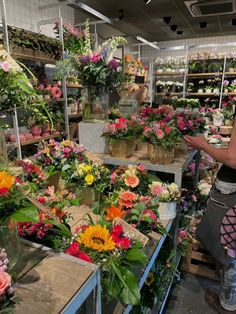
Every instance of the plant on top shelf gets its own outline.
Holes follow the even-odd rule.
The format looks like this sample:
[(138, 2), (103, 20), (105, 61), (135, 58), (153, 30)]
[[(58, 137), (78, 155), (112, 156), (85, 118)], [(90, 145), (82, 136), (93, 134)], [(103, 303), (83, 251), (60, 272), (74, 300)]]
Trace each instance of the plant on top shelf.
[(36, 54), (40, 51), (44, 52), (49, 57), (53, 56), (56, 60), (60, 59), (62, 55), (62, 47), (60, 43), (57, 39), (46, 36), (42, 34), (34, 33), (27, 30), (14, 28), (9, 26), (8, 27), (8, 34), (9, 38), (10, 46), (13, 51), (17, 49), (18, 48), (28, 48), (32, 49)]
[(200, 107), (200, 103), (199, 99), (182, 98), (178, 98), (175, 104), (175, 106), (178, 108), (198, 108)]

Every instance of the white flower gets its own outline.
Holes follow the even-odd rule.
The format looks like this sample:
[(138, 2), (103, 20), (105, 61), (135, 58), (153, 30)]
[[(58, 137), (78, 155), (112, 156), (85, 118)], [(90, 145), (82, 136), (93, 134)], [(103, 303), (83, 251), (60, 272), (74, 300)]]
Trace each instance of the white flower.
[(175, 192), (179, 190), (178, 185), (174, 183), (171, 183), (168, 187), (168, 188), (171, 193)]

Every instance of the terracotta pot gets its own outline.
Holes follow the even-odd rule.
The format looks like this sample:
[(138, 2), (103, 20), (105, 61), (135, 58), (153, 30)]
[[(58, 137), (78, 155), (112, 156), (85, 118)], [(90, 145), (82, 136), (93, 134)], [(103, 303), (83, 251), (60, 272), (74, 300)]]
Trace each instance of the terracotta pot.
[(121, 158), (126, 158), (132, 156), (134, 153), (136, 145), (136, 139), (134, 138), (132, 139), (125, 140), (111, 139), (109, 144), (111, 156)]
[(15, 134), (11, 134), (9, 140), (10, 138), (10, 142), (16, 142), (16, 135)]
[(33, 136), (40, 136), (42, 132), (42, 128), (38, 126), (33, 126), (35, 127), (31, 127), (30, 131)]
[(169, 164), (173, 161), (174, 157), (174, 147), (171, 147), (165, 148), (161, 146), (156, 146), (149, 143), (148, 148), (148, 154), (150, 162), (154, 164)]
[(29, 140), (33, 139), (33, 135), (30, 133), (26, 133), (25, 135), (25, 139), (28, 140)]

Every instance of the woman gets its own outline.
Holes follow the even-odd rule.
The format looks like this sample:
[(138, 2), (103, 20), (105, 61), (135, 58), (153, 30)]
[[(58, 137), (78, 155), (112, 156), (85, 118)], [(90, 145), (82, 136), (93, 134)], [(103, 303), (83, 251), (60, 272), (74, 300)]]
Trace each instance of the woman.
[(185, 142), (192, 148), (202, 150), (223, 164), (217, 173), (217, 177), (208, 199), (206, 211), (197, 230), (196, 235), (199, 240), (221, 265), (221, 282), (219, 295), (210, 290), (207, 290), (205, 296), (206, 301), (219, 313), (236, 313), (236, 123), (234, 124), (230, 143), (228, 148), (217, 148), (208, 144), (204, 137), (200, 136), (193, 137), (191, 136), (185, 136)]

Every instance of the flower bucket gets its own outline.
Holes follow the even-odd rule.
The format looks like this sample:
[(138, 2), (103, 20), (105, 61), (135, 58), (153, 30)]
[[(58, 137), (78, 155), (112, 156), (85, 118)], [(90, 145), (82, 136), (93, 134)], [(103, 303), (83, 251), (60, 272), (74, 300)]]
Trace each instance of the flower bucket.
[(61, 177), (61, 173), (59, 172), (56, 173), (50, 176), (47, 180), (47, 186), (53, 186), (55, 187), (55, 191), (62, 191), (64, 189), (65, 185), (63, 179)]
[(175, 145), (174, 148), (174, 154), (175, 156), (184, 155), (187, 153), (188, 149), (188, 147), (186, 143), (185, 142), (181, 142), (179, 145)]
[(136, 140), (134, 137), (133, 139), (121, 140), (111, 139), (109, 144), (111, 156), (121, 158), (126, 158), (132, 156), (134, 153), (136, 145)]
[(169, 147), (165, 148), (161, 146), (156, 146), (149, 143), (148, 148), (148, 156), (151, 163), (156, 164), (169, 164), (173, 161), (174, 157), (174, 147)]
[(176, 206), (176, 202), (168, 202), (170, 203), (159, 202), (159, 209), (158, 207), (159, 218), (162, 220), (168, 220), (173, 219), (175, 218), (177, 213)]
[(94, 190), (93, 188), (89, 187), (83, 187), (85, 188), (80, 188), (77, 194), (77, 195), (80, 200), (80, 204), (84, 205), (91, 206), (94, 202), (99, 201), (100, 195), (100, 193), (99, 192)]

